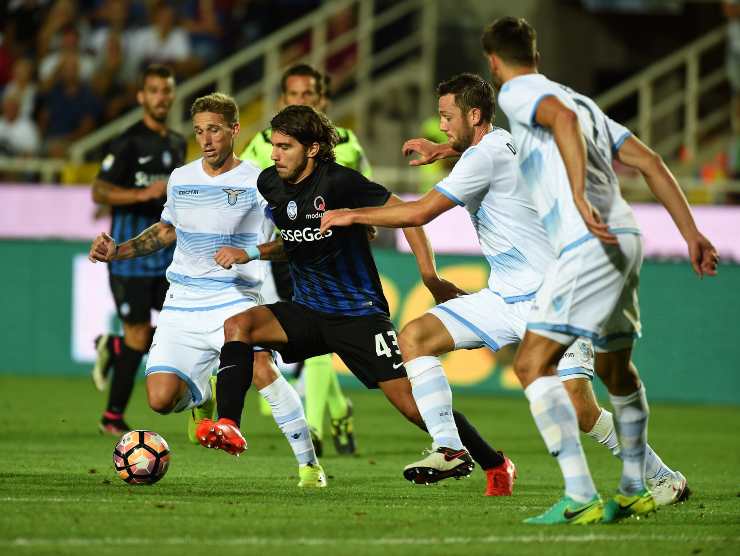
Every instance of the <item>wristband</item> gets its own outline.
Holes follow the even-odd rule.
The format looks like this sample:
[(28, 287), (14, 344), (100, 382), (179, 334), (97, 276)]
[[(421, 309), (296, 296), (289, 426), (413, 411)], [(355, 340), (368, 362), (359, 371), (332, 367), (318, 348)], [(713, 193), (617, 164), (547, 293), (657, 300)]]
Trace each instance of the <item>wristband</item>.
[(253, 260), (259, 260), (260, 256), (260, 252), (257, 246), (248, 246), (245, 251), (248, 256), (250, 261)]

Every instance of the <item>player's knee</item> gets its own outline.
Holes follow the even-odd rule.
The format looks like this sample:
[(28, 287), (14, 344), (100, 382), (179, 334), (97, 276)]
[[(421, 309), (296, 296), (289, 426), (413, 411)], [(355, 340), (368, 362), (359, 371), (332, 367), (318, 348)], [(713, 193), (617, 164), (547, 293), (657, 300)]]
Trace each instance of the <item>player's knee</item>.
[(414, 320), (403, 328), (398, 337), (399, 346), (404, 361), (409, 361), (424, 354), (423, 345), (424, 340), (421, 328)]
[(176, 398), (168, 392), (164, 392), (160, 390), (149, 390), (147, 393), (149, 406), (154, 411), (161, 414), (168, 414), (172, 412), (176, 405)]
[(250, 343), (251, 323), (251, 316), (247, 313), (241, 313), (228, 318), (224, 323), (224, 331), (225, 341), (241, 341), (246, 343)]
[(257, 352), (254, 357), (253, 378), (253, 383), (256, 388), (260, 390), (272, 384), (278, 377), (278, 372), (274, 365), (271, 357), (268, 352)]

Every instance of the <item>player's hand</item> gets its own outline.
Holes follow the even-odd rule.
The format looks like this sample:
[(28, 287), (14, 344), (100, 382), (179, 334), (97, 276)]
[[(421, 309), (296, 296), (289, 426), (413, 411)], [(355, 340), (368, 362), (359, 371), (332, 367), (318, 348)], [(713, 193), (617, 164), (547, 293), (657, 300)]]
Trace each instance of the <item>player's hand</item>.
[(702, 278), (705, 275), (714, 277), (717, 273), (717, 265), (719, 260), (719, 256), (715, 248), (709, 240), (699, 232), (698, 234), (687, 239), (690, 261), (695, 273)]
[(602, 242), (609, 245), (618, 245), (618, 240), (615, 234), (609, 231), (607, 224), (603, 222), (597, 209), (591, 205), (589, 201), (584, 198), (575, 202), (576, 206), (589, 231)]
[(403, 155), (407, 157), (413, 154), (418, 154), (420, 157), (409, 161), (409, 166), (419, 166), (429, 164), (444, 157), (442, 155), (443, 151), (442, 146), (429, 140), (422, 138), (415, 138), (406, 141), (402, 147)]
[(438, 276), (434, 276), (436, 277), (424, 279), (424, 284), (433, 296), (437, 304), (439, 304), (462, 295), (467, 295), (467, 292), (459, 288), (452, 283)]
[(161, 179), (153, 182), (146, 187), (139, 189), (138, 195), (140, 202), (146, 202), (151, 200), (160, 199), (166, 195), (167, 183)]
[(117, 251), (117, 246), (115, 240), (107, 233), (103, 232), (96, 237), (92, 243), (89, 253), (88, 258), (92, 263), (101, 262), (110, 262), (114, 257)]
[(231, 269), (232, 265), (237, 264), (243, 264), (249, 262), (249, 258), (247, 254), (244, 250), (237, 248), (228, 246), (224, 246), (218, 250), (214, 257), (215, 262), (220, 266), (226, 269)]
[(354, 225), (354, 216), (351, 209), (338, 209), (336, 210), (330, 210), (324, 213), (321, 220), (320, 229), (321, 235), (333, 227), (344, 227)]

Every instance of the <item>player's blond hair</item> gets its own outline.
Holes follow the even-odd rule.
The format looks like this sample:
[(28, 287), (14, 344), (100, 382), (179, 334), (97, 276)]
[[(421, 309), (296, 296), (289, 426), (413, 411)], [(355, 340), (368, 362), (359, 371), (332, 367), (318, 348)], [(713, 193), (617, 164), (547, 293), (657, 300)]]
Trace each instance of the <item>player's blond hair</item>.
[(197, 98), (193, 103), (190, 112), (192, 118), (197, 113), (209, 112), (222, 115), (227, 124), (232, 125), (238, 122), (239, 118), (239, 109), (235, 100), (230, 96), (220, 92), (216, 92), (208, 95)]

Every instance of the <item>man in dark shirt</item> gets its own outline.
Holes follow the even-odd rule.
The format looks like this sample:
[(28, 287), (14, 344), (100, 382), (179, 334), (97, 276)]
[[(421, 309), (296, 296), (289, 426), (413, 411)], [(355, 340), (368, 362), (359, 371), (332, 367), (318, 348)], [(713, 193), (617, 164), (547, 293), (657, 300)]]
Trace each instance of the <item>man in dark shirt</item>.
[[(112, 223), (111, 236), (119, 244), (136, 236), (159, 220), (166, 194), (166, 183), (171, 171), (185, 162), (186, 142), (183, 136), (167, 127), (166, 120), (174, 97), (175, 87), (173, 72), (165, 66), (151, 65), (143, 73), (136, 99), (144, 110), (143, 119), (129, 128), (113, 141), (93, 185), (93, 198), (97, 203), (112, 206)], [(101, 392), (109, 382), (111, 367), (113, 371), (107, 408), (101, 419), (100, 430), (117, 436), (130, 429), (123, 416), (132, 392), (135, 376), (144, 354), (148, 351), (152, 339), (151, 310), (161, 310), (168, 284), (164, 274), (172, 260), (174, 246), (141, 258), (110, 262), (109, 278), (119, 317), (123, 324), (123, 337), (105, 334), (96, 339), (97, 360), (93, 370), (93, 380)]]
[[(366, 227), (356, 226), (333, 230), (323, 236), (319, 231), (320, 218), (326, 210), (396, 204), (402, 202), (382, 186), (368, 180), (355, 171), (334, 163), (333, 148), (337, 140), (336, 132), (327, 118), (309, 106), (288, 106), (271, 121), (274, 166), (260, 173), (258, 188), (267, 201), (272, 218), (280, 232), (280, 239), (246, 251), (224, 246), (215, 261), (226, 268), (258, 258), (268, 260), (286, 256), (294, 284), (293, 300), (257, 307), (232, 317), (225, 322), (225, 343), (221, 352), (219, 384), (234, 384), (231, 388), (218, 389), (233, 397), (233, 412), (240, 413), (243, 396), (251, 381), (253, 346), (258, 345), (278, 350), (287, 362), (332, 352), (337, 353), (357, 377), (369, 388), (380, 388), (392, 404), (411, 421), (423, 428), (424, 423), (415, 403), (401, 357), (395, 329), (389, 317), (388, 306), (370, 248)], [(436, 450), (445, 463), (440, 469), (417, 470), (405, 476), (410, 480), (426, 483), (469, 474), (474, 467), (467, 447), (484, 469), (497, 465), (502, 456), (485, 443), (462, 415), (456, 414), (455, 425), (444, 427), (442, 419), (426, 416)], [(431, 249), (422, 228), (408, 228), (403, 231), (416, 257), (423, 281), (437, 301), (454, 297), (463, 292), (437, 275)], [(202, 424), (198, 436), (204, 446), (230, 450), (230, 439), (237, 434), (232, 425), (231, 402), (219, 396), (220, 421)], [(442, 397), (432, 413), (452, 413), (450, 388)]]

